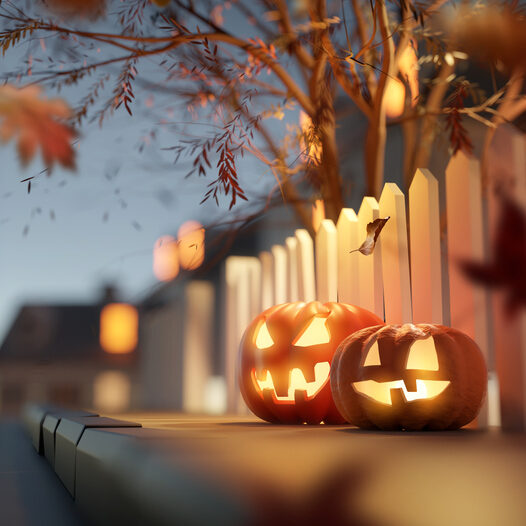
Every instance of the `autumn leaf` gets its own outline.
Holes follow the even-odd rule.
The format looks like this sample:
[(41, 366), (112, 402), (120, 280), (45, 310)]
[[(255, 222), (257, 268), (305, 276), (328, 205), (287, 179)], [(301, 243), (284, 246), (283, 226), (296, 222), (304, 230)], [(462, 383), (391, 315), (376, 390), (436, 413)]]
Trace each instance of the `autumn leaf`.
[(369, 255), (373, 253), (375, 246), (376, 242), (381, 231), (386, 223), (390, 218), (389, 216), (385, 218), (378, 218), (371, 222), (367, 226), (367, 235), (365, 240), (359, 248), (351, 251), (351, 253), (359, 251), (361, 253), (365, 255)]
[(151, 2), (159, 7), (163, 8), (167, 6), (170, 2), (172, 0), (151, 0)]
[(95, 20), (100, 17), (105, 15), (106, 9), (106, 0), (41, 0), (41, 3), (45, 5), (46, 9), (56, 16), (66, 19), (84, 19)]
[(60, 99), (47, 99), (41, 95), (41, 89), (36, 86), (29, 86), (20, 88), (7, 84), (0, 87), (0, 142), (7, 142), (13, 139), (17, 141), (17, 148), (21, 160), (24, 165), (31, 161), (40, 147), (45, 165), (50, 169), (56, 162), (67, 168), (73, 169), (75, 165), (74, 158), (75, 154), (71, 144), (75, 131), (63, 121), (71, 117), (72, 112), (66, 103)]
[(502, 197), (501, 210), (498, 227), (489, 262), (483, 263), (472, 261), (465, 261), (461, 263), (461, 268), (472, 281), (493, 288), (503, 289), (506, 293), (506, 310), (509, 315), (515, 315), (520, 307), (526, 308), (526, 215), (520, 206), (508, 197)]

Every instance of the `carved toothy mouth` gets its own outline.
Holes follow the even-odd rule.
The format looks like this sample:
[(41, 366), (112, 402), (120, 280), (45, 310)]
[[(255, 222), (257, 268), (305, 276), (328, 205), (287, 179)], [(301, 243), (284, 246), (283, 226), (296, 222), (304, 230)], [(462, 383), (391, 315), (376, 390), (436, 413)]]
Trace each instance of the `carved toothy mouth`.
[[(270, 371), (266, 369), (262, 370), (261, 373), (256, 373), (256, 369), (252, 369), (252, 379), (257, 390), (263, 398), (265, 390), (271, 391), (273, 397), (276, 402), (283, 403), (293, 403), (295, 400), (295, 391), (303, 391), (308, 399), (314, 398), (323, 388), (328, 383), (330, 372), (330, 366), (329, 362), (317, 362), (314, 367), (315, 380), (311, 382), (307, 382), (301, 369), (297, 368), (293, 368), (290, 372), (288, 392), (287, 396), (280, 396), (276, 393), (272, 377)], [(258, 377), (263, 375), (263, 380)]]
[(433, 380), (421, 380), (417, 379), (416, 382), (417, 391), (408, 391), (403, 380), (384, 382), (378, 382), (374, 380), (368, 380), (356, 382), (352, 384), (356, 392), (379, 403), (392, 406), (391, 389), (401, 389), (407, 402), (426, 399), (428, 400), (436, 397), (443, 392), (450, 383), (449, 381)]

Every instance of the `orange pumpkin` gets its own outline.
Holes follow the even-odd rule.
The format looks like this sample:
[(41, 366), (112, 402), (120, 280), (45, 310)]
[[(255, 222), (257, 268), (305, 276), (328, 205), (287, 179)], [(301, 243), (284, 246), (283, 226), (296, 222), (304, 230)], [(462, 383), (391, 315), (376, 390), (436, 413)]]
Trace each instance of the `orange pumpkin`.
[(484, 398), (487, 382), (487, 371), (482, 353), (473, 340), (458, 330), (439, 325), (417, 324), (407, 324), (372, 327), (361, 330), (342, 341), (335, 355), (331, 372), (331, 387), (335, 403), (340, 412), (348, 422), (362, 428), (397, 429), (415, 430), (428, 429), (436, 430), (461, 428), (475, 418)]
[(259, 417), (270, 422), (293, 423), (344, 423), (333, 402), (329, 384), (330, 366), (335, 351), (341, 341), (350, 334), (361, 328), (382, 323), (378, 317), (365, 309), (341, 303), (296, 302), (273, 306), (256, 317), (247, 328), (240, 345), (238, 374), (242, 395), (249, 408)]

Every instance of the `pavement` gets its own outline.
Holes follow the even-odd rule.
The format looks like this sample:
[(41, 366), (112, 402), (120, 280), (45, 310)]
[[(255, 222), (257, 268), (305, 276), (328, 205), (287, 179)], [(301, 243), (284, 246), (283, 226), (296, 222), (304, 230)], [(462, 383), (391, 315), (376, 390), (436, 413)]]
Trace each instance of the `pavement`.
[(87, 526), (73, 500), (46, 461), (44, 457), (37, 455), (32, 446), (30, 439), (19, 422), (13, 419), (0, 418), (0, 524), (4, 526)]

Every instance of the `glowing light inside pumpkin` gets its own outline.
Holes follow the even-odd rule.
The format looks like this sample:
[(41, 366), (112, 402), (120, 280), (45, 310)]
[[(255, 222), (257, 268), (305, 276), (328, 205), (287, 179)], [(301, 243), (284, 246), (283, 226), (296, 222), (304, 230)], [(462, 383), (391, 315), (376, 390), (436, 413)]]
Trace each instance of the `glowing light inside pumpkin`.
[(320, 390), (325, 386), (329, 379), (330, 370), (330, 366), (329, 362), (317, 362), (314, 367), (315, 379), (311, 382), (307, 382), (301, 369), (297, 368), (293, 368), (290, 372), (288, 392), (287, 396), (277, 396), (270, 371), (264, 369), (261, 380), (254, 368), (252, 371), (252, 378), (257, 389), (263, 398), (263, 391), (270, 390), (275, 400), (282, 403), (289, 403), (295, 401), (295, 391), (300, 391), (305, 392), (307, 400), (317, 395)]
[(305, 347), (328, 343), (330, 342), (330, 334), (326, 325), (327, 319), (326, 317), (321, 317), (317, 316), (312, 318), (312, 319), (307, 326), (293, 343), (294, 346)]
[(388, 382), (378, 382), (374, 380), (366, 380), (353, 383), (353, 388), (359, 393), (377, 402), (387, 405), (392, 405), (391, 389), (401, 389), (404, 395), (405, 399), (409, 402), (416, 400), (431, 399), (442, 393), (450, 383), (449, 381), (435, 380), (421, 380), (417, 379), (416, 382), (417, 391), (408, 391), (403, 380), (392, 381)]
[(263, 322), (257, 331), (257, 335), (256, 339), (255, 344), (258, 349), (266, 349), (275, 344), (268, 330), (268, 328), (265, 322)]
[(157, 279), (161, 281), (171, 281), (179, 274), (179, 259), (177, 241), (172, 236), (166, 235), (159, 238), (154, 244), (153, 257), (153, 272)]
[(439, 369), (438, 359), (433, 338), (431, 335), (427, 338), (422, 340), (416, 340), (411, 347), (409, 353), (406, 366), (407, 369), (414, 369), (434, 371), (438, 371)]
[(178, 229), (178, 237), (179, 261), (182, 267), (186, 269), (191, 270), (198, 268), (204, 261), (205, 249), (205, 230), (199, 222), (195, 221), (187, 221)]
[(376, 340), (372, 346), (370, 348), (366, 356), (363, 366), (376, 366), (381, 365), (380, 357), (379, 354), (378, 341)]
[(101, 311), (100, 316), (100, 331), (99, 338), (101, 346), (106, 352), (114, 354), (123, 354), (131, 352), (136, 348), (138, 339), (138, 316), (137, 309), (131, 305), (123, 303), (114, 303), (106, 305)]

